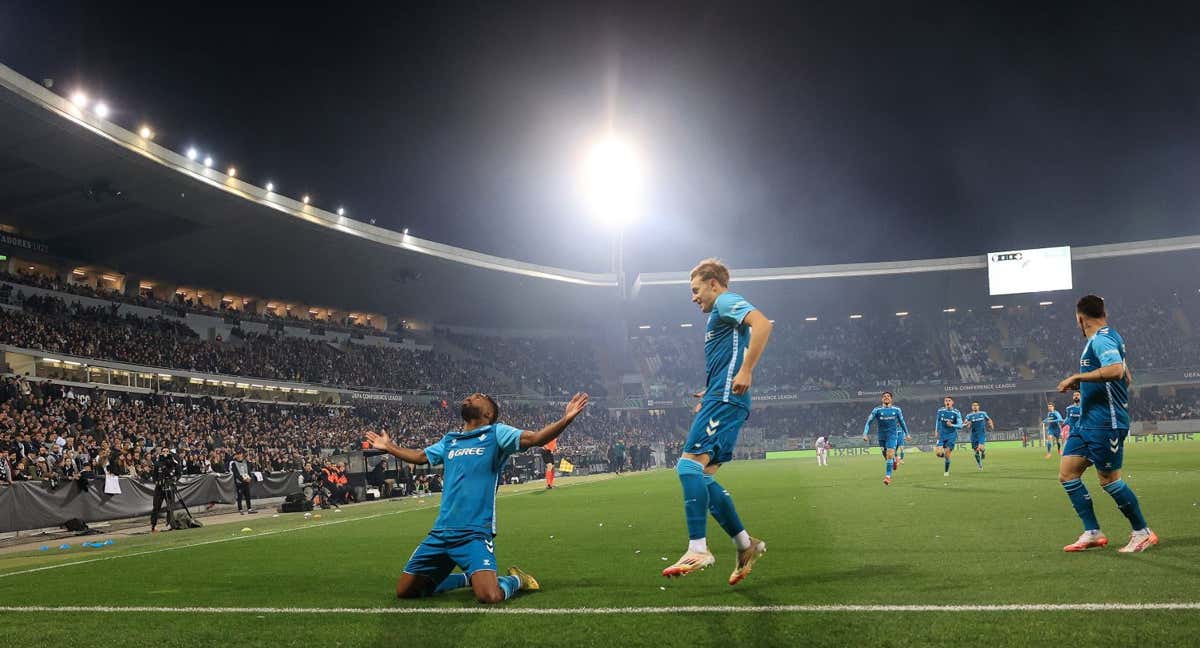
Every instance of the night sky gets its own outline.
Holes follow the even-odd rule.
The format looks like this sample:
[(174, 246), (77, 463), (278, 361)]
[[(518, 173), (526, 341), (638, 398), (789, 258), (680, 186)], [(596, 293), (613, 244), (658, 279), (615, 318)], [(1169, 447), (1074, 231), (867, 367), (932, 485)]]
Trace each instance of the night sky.
[(389, 9), (343, 2), (308, 8), (180, 3), (151, 4), (10, 2), (0, 3), (0, 61), (33, 79), (52, 78), (63, 96), (78, 86), (109, 100), (121, 125), (153, 124), (162, 144), (181, 152), (193, 144), (251, 181), (273, 180), (282, 194), (311, 193), (322, 208), (345, 204), (350, 216), (430, 239), (518, 259), (592, 271), (607, 270), (606, 230), (589, 219), (580, 196), (577, 170), (585, 145), (609, 123), (638, 143), (648, 161), (646, 214), (627, 234), (627, 270), (682, 270), (702, 256), (720, 255), (739, 268), (952, 256), (1023, 247), (1081, 245), (1200, 233), (1200, 20), (1184, 11), (1092, 2), (1059, 7), (997, 3), (995, 8), (929, 4), (915, 11), (898, 3), (516, 3), (401, 3)]

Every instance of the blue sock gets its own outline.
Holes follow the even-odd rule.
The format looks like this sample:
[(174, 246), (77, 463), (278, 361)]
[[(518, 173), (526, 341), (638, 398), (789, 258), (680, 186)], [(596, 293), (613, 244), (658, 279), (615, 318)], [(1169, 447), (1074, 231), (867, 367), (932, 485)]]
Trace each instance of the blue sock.
[(450, 574), (440, 583), (436, 587), (432, 593), (437, 594), (456, 589), (469, 586), (469, 580), (465, 573), (459, 572)]
[(714, 518), (731, 538), (737, 535), (745, 529), (736, 510), (731, 496), (715, 479), (712, 475), (705, 474), (704, 478), (707, 488), (709, 499), (709, 510)]
[(903, 449), (901, 449), (899, 453), (899, 459), (903, 460), (905, 455), (905, 453)]
[(949, 458), (945, 458), (944, 461), (944, 471), (949, 473), (951, 461)]
[(1144, 529), (1148, 526), (1142, 514), (1138, 500), (1135, 494), (1121, 478), (1103, 487), (1106, 492), (1114, 499), (1118, 507), (1131, 523), (1132, 529), (1136, 531)]
[(1094, 512), (1093, 503), (1088, 490), (1079, 478), (1061, 483), (1083, 524), (1085, 530), (1099, 530), (1100, 526)]
[(510, 575), (498, 578), (498, 583), (504, 594), (505, 601), (509, 599), (520, 589), (520, 581), (519, 577)]
[(1051, 453), (1052, 447), (1052, 442), (1048, 440), (1047, 439), (1046, 446), (1046, 450), (1047, 454)]
[(709, 504), (709, 494), (705, 483), (703, 466), (694, 460), (682, 458), (677, 462), (677, 472), (683, 489), (685, 516), (690, 540), (698, 540), (706, 537), (706, 529)]
[(885, 475), (888, 477), (892, 476), (894, 464), (894, 459), (885, 458), (885, 470), (886, 468)]
[(976, 450), (974, 454), (977, 464), (981, 469), (982, 465), (982, 456), (980, 452), (981, 451)]

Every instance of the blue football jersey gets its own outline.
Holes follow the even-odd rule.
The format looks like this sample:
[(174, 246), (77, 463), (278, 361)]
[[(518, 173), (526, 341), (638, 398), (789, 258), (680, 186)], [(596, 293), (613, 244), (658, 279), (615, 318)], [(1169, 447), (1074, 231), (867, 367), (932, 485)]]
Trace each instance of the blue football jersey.
[(984, 435), (987, 430), (987, 423), (990, 418), (986, 411), (982, 411), (976, 412), (971, 412), (965, 415), (965, 420), (970, 426), (970, 433), (974, 436)]
[(1047, 431), (1055, 433), (1061, 432), (1061, 426), (1064, 421), (1063, 417), (1056, 411), (1052, 411), (1047, 413), (1046, 417), (1042, 421), (1046, 426)]
[(1081, 415), (1081, 405), (1072, 404), (1066, 408), (1066, 422), (1073, 428), (1077, 427), (1079, 423)]
[(446, 434), (442, 439), (425, 449), (425, 453), (431, 465), (444, 464), (444, 482), (439, 514), (433, 526), (433, 531), (476, 531), (495, 534), (495, 503), (496, 491), (503, 466), (508, 457), (519, 451), (521, 431), (505, 424), (497, 423), (468, 431), (457, 431)]
[(900, 431), (907, 435), (908, 431), (902, 411), (898, 406), (877, 406), (871, 412), (864, 427), (864, 436), (868, 436), (872, 422), (877, 422), (877, 429), (879, 437), (885, 437)]
[(733, 394), (732, 387), (734, 377), (741, 367), (750, 337), (750, 327), (743, 323), (747, 314), (756, 309), (741, 296), (731, 292), (724, 292), (716, 300), (706, 325), (705, 348), (707, 387), (703, 398), (704, 402), (717, 401), (739, 405), (749, 410), (751, 403), (749, 390), (741, 395)]
[(950, 408), (942, 407), (937, 411), (936, 420), (936, 429), (939, 436), (949, 436), (956, 435), (963, 424), (963, 418), (961, 412), (955, 408)]
[[(1128, 406), (1129, 392), (1126, 378), (1108, 382), (1081, 382), (1079, 389), (1081, 396), (1081, 407), (1080, 426), (1091, 429), (1128, 429), (1130, 424)], [(1109, 326), (1100, 329), (1088, 340), (1080, 357), (1080, 372), (1087, 372), (1110, 365), (1126, 362), (1126, 348), (1122, 337)]]

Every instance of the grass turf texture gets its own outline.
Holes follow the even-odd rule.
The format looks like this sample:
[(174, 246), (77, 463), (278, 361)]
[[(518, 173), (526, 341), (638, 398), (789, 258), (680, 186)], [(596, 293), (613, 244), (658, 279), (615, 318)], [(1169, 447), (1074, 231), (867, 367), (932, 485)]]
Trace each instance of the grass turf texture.
[[(719, 472), (751, 532), (766, 539), (770, 550), (747, 580), (733, 589), (725, 584), (735, 553), (715, 522), (708, 524), (716, 567), (670, 582), (658, 573), (677, 558), (686, 541), (679, 485), (673, 472), (663, 471), (584, 483), (567, 477), (555, 491), (525, 489), (499, 498), (497, 552), (501, 565), (517, 564), (539, 577), (544, 590), (500, 604), (504, 608), (571, 608), (714, 605), (1151, 603), (1200, 601), (1200, 442), (1129, 445), (1126, 476), (1163, 543), (1145, 554), (1128, 556), (1115, 551), (1128, 538), (1128, 524), (1090, 474), (1085, 478), (1112, 546), (1082, 554), (1063, 554), (1060, 547), (1077, 537), (1081, 527), (1056, 479), (1057, 459), (1045, 460), (1037, 449), (995, 449), (979, 474), (969, 451), (956, 453), (952, 478), (942, 478), (942, 461), (929, 453), (911, 454), (890, 488), (881, 484), (883, 461), (877, 457), (832, 458), (830, 467), (818, 468), (813, 460), (732, 463)], [(1147, 643), (1151, 645), (1192, 645), (1200, 626), (1200, 611), (1018, 612), (810, 612), (536, 616), (516, 615), (312, 615), (268, 613), (0, 612), (0, 645), (77, 645), (81, 637), (114, 638), (122, 645), (210, 645), (235, 638), (242, 645), (352, 645), (593, 645), (946, 645), (979, 642), (1011, 644)], [(0, 556), (0, 599), (3, 605), (83, 605), (203, 607), (399, 607), (478, 608), (467, 589), (411, 603), (393, 599), (395, 577), (436, 516), (435, 502), (406, 500), (362, 506), (307, 522), (298, 514), (249, 518), (227, 525), (121, 541), (109, 548), (22, 552)], [(31, 568), (116, 556), (127, 556), (8, 576)]]

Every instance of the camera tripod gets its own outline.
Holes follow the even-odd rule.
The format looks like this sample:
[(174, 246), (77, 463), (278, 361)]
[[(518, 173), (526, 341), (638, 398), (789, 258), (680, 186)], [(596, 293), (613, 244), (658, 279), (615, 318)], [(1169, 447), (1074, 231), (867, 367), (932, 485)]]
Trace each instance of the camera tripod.
[(166, 506), (166, 521), (169, 528), (172, 528), (172, 514), (176, 509), (176, 503), (184, 510), (190, 520), (194, 518), (183, 499), (178, 494), (176, 478), (162, 481), (159, 485), (163, 492), (163, 499)]

